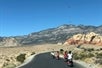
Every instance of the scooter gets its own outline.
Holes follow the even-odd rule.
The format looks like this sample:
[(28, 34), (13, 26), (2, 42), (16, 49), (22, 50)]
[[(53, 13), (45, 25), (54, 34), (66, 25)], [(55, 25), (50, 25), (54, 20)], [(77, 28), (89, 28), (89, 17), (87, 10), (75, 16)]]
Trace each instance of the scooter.
[(67, 63), (67, 64), (69, 67), (73, 67), (73, 61), (72, 60), (68, 60)]

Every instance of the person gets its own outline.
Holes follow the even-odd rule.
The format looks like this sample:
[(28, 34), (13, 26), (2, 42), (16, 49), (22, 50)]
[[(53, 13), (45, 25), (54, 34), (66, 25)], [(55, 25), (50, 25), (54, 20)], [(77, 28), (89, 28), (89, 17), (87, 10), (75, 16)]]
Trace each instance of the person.
[(64, 50), (62, 49), (60, 49), (60, 54), (63, 54)]
[(56, 59), (59, 60), (59, 51), (57, 51), (56, 54)]
[(73, 67), (73, 59), (72, 61), (73, 55), (71, 51), (69, 51), (68, 56), (68, 61), (67, 62), (68, 66)]
[(53, 60), (55, 57), (55, 52), (54, 51), (52, 52), (51, 53)]
[(64, 57), (66, 63), (68, 61), (67, 57), (68, 57), (67, 51), (64, 52)]
[(71, 60), (72, 62), (73, 55), (71, 51), (69, 51), (68, 56), (68, 60)]

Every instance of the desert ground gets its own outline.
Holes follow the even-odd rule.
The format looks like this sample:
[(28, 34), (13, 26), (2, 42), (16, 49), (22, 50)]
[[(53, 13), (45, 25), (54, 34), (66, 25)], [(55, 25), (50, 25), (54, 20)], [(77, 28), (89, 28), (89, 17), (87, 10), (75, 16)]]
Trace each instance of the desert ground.
[[(56, 51), (60, 51), (58, 50), (63, 49), (65, 52), (66, 50), (69, 51), (70, 50), (74, 52), (78, 52), (76, 51), (80, 52), (83, 50), (78, 48), (77, 49), (77, 45), (65, 45), (51, 44), (44, 44), (40, 45), (36, 45), (32, 46), (34, 45), (30, 46), (24, 46), (20, 47), (22, 46), (18, 47), (0, 47), (0, 68), (14, 68), (22, 64), (22, 63), (16, 60), (16, 57), (21, 54), (26, 54), (25, 58), (26, 57), (27, 58), (31, 56), (33, 54), (31, 53), (37, 54), (47, 52)], [(88, 45), (82, 45), (81, 48), (87, 48), (85, 49), (90, 48), (95, 48), (93, 49), (97, 50), (101, 48), (102, 48), (102, 46)], [(101, 64), (99, 65), (98, 63), (97, 66), (94, 64), (92, 62), (93, 65), (91, 65), (91, 61), (90, 60), (88, 61), (90, 62), (84, 62), (90, 64), (88, 63), (90, 63), (91, 66), (93, 66), (94, 65), (94, 67), (93, 68), (101, 68)], [(77, 62), (83, 64), (85, 63), (83, 62), (84, 61), (79, 60), (75, 62)], [(101, 53), (102, 53), (102, 50), (97, 51)], [(91, 68), (93, 67), (90, 67)]]

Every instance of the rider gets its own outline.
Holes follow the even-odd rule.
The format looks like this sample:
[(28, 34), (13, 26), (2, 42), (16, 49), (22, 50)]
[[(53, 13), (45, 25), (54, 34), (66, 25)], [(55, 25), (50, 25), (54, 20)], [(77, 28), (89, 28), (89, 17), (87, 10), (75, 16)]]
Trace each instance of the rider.
[(59, 60), (59, 51), (57, 51), (56, 54), (56, 59)]
[(68, 61), (72, 61), (73, 55), (71, 51), (69, 51), (68, 56)]
[(68, 62), (67, 62), (70, 67), (73, 67), (73, 59), (72, 61), (73, 55), (71, 51), (69, 51), (68, 56)]
[(55, 51), (51, 52), (51, 54), (54, 60), (55, 56), (55, 52), (53, 52)]
[(66, 50), (64, 53), (64, 58), (66, 63), (68, 61), (68, 57), (67, 59), (68, 55)]

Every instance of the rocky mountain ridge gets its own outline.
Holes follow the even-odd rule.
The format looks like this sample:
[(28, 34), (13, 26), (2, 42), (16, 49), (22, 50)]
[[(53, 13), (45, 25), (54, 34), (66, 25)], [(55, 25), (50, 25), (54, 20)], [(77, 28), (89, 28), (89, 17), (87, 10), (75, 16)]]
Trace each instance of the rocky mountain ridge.
[(58, 42), (63, 43), (67, 40), (67, 39), (76, 34), (80, 34), (78, 33), (85, 34), (90, 32), (94, 32), (98, 34), (102, 35), (102, 25), (100, 26), (95, 27), (97, 26), (91, 26), (77, 25), (79, 26), (73, 25), (69, 25), (65, 24), (58, 27), (54, 28), (52, 28), (48, 29), (37, 32), (31, 33), (27, 35), (21, 36), (7, 37), (0, 37), (0, 46), (16, 46), (23, 45), (36, 44), (51, 43), (60, 43)]

